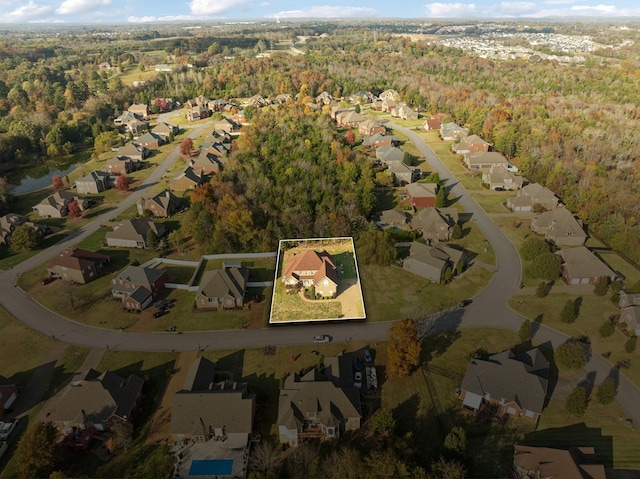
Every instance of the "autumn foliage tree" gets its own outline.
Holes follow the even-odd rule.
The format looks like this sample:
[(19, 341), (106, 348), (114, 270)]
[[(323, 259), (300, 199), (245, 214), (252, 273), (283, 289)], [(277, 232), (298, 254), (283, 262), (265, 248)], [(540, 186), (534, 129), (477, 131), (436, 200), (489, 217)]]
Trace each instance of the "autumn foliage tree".
[(60, 175), (53, 175), (52, 178), (52, 187), (55, 191), (59, 191), (64, 189), (65, 187), (62, 179)]
[(128, 177), (124, 175), (122, 175), (117, 178), (116, 183), (116, 188), (120, 191), (125, 192), (129, 191), (130, 186)]
[(421, 346), (414, 320), (407, 318), (392, 324), (389, 330), (389, 340), (387, 348), (388, 364), (388, 373), (391, 378), (406, 378), (420, 363)]
[(55, 442), (57, 435), (57, 430), (51, 422), (39, 422), (29, 427), (19, 441), (15, 454), (17, 461), (19, 477), (23, 478), (44, 477), (49, 477), (50, 474), (55, 471), (60, 464), (61, 459), (58, 447)]
[(76, 200), (72, 201), (68, 204), (68, 213), (69, 217), (74, 219), (79, 218), (82, 214), (82, 212), (80, 206)]
[(192, 139), (188, 137), (181, 142), (180, 147), (180, 155), (184, 158), (189, 158), (193, 157), (195, 153)]

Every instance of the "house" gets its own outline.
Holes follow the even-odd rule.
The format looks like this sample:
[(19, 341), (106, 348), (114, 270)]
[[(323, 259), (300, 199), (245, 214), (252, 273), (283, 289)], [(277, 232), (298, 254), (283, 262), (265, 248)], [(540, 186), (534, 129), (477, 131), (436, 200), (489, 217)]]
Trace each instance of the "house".
[(76, 191), (81, 194), (97, 194), (109, 189), (112, 183), (110, 175), (106, 172), (100, 171), (92, 171), (90, 174), (80, 178), (75, 181)]
[(47, 197), (32, 208), (35, 213), (42, 217), (62, 218), (68, 214), (68, 206), (72, 201), (76, 201), (82, 211), (88, 207), (88, 202), (66, 191), (61, 190)]
[(489, 171), (492, 167), (501, 166), (505, 168), (509, 168), (509, 162), (500, 152), (475, 152), (471, 153), (464, 154), (464, 164), (471, 170)]
[(620, 291), (619, 296), (619, 300), (618, 305), (621, 309), (629, 306), (640, 306), (640, 293), (628, 293), (624, 291)]
[(433, 241), (448, 241), (451, 237), (451, 232), (454, 225), (458, 223), (459, 217), (457, 208), (453, 207), (436, 208), (428, 207), (419, 211), (411, 221), (412, 227), (421, 232), (423, 238)]
[(122, 147), (118, 148), (117, 153), (118, 156), (124, 156), (129, 158), (132, 160), (142, 161), (148, 157), (150, 153), (148, 149), (143, 146), (139, 146), (133, 143), (129, 143)]
[(204, 357), (200, 357), (190, 364), (182, 389), (174, 394), (171, 415), (170, 432), (176, 442), (193, 442), (200, 443), (209, 441), (210, 439), (227, 441), (235, 446), (246, 447), (252, 433), (256, 407), (256, 395), (248, 393), (248, 383), (217, 377), (214, 363)]
[(154, 67), (154, 71), (159, 72), (170, 72), (173, 70), (172, 67), (166, 64), (156, 64)]
[(163, 269), (156, 269), (139, 266), (130, 266), (112, 280), (112, 296), (121, 299), (124, 307), (130, 310), (143, 310), (156, 299), (163, 290), (167, 279), (167, 272)]
[(6, 413), (10, 411), (11, 407), (17, 398), (18, 392), (16, 383), (1, 375), (0, 376), (0, 410), (2, 413)]
[(514, 479), (606, 479), (607, 475), (604, 465), (598, 464), (595, 449), (591, 447), (573, 447), (565, 449), (550, 447), (514, 445), (514, 457), (512, 469)]
[(199, 95), (199, 96), (189, 99), (185, 102), (185, 106), (188, 108), (193, 108), (197, 106), (200, 106), (207, 107), (209, 100), (205, 97), (203, 95)]
[(72, 248), (66, 250), (62, 253), (50, 261), (47, 271), (50, 277), (58, 278), (78, 284), (86, 284), (96, 279), (103, 274), (110, 264), (110, 257), (106, 255), (78, 248)]
[(399, 105), (391, 111), (391, 116), (399, 118), (406, 120), (417, 120), (419, 116), (418, 112), (413, 109), (409, 106), (405, 104), (401, 104), (403, 105)]
[(141, 168), (142, 163), (138, 160), (135, 160), (127, 156), (115, 156), (106, 160), (104, 167), (103, 166), (104, 171), (110, 175), (114, 175), (119, 176), (128, 174)]
[(0, 244), (9, 245), (11, 240), (11, 236), (16, 227), (24, 224), (33, 227), (41, 236), (45, 236), (50, 233), (50, 227), (48, 226), (31, 222), (28, 217), (12, 213), (8, 213), (0, 218)]
[(338, 104), (333, 104), (331, 107), (330, 114), (330, 118), (333, 120), (337, 121), (340, 114), (346, 112), (350, 112), (355, 111), (353, 107), (347, 107), (337, 103)]
[(405, 186), (405, 191), (410, 205), (415, 208), (435, 207), (435, 203), (438, 190), (438, 183), (411, 183), (406, 185)]
[(537, 183), (531, 183), (521, 188), (518, 192), (516, 197), (507, 199), (507, 206), (513, 211), (533, 211), (536, 205), (547, 211), (555, 209), (559, 205), (559, 200), (551, 190)]
[(204, 272), (201, 282), (201, 286), (196, 295), (196, 308), (201, 310), (212, 309), (233, 309), (243, 307), (248, 278), (248, 270), (245, 268), (232, 267), (216, 270), (210, 270)]
[(188, 108), (186, 112), (186, 119), (189, 121), (197, 121), (206, 118), (210, 117), (210, 110), (206, 106), (202, 105), (195, 105), (195, 106)]
[(450, 122), (441, 124), (440, 133), (440, 137), (445, 141), (458, 141), (468, 135), (469, 131), (467, 128), (463, 128), (453, 122)]
[(147, 119), (148, 117), (148, 108), (146, 104), (136, 104), (134, 103), (126, 110), (132, 113), (137, 117), (143, 119)]
[(364, 104), (371, 103), (376, 99), (372, 92), (364, 90), (361, 90), (357, 92), (352, 94), (348, 98), (349, 102), (355, 104), (362, 103)]
[(394, 185), (403, 185), (417, 181), (421, 178), (422, 174), (421, 169), (406, 165), (403, 161), (394, 161), (388, 164), (388, 168), (386, 171), (393, 177)]
[(289, 256), (285, 261), (284, 268), (283, 281), (288, 288), (302, 286), (306, 287), (311, 286), (315, 286), (316, 297), (336, 297), (338, 286), (338, 274), (333, 257), (325, 251), (319, 253), (311, 249), (307, 249), (300, 253)]
[(502, 165), (492, 165), (488, 172), (482, 172), (482, 181), (489, 186), (489, 190), (517, 190), (521, 188), (523, 184), (523, 177), (514, 174)]
[(333, 102), (334, 98), (328, 92), (324, 91), (317, 96), (315, 100), (316, 104), (327, 105), (331, 104)]
[(147, 132), (136, 139), (138, 145), (148, 149), (156, 149), (167, 142), (166, 138), (162, 136), (155, 134), (151, 132)]
[(367, 137), (377, 134), (383, 134), (386, 132), (386, 128), (380, 124), (376, 121), (371, 119), (367, 119), (358, 125), (358, 133), (363, 136)]
[(379, 99), (383, 101), (388, 100), (399, 101), (400, 99), (400, 95), (396, 90), (392, 89), (388, 89), (384, 91), (378, 96)]
[(221, 130), (230, 133), (240, 130), (241, 125), (237, 123), (232, 119), (225, 116), (223, 119), (214, 123), (214, 130)]
[(308, 440), (315, 439), (326, 440), (340, 437), (345, 432), (359, 429), (362, 416), (359, 390), (353, 387), (351, 358), (345, 355), (325, 359), (323, 371), (316, 367), (303, 375), (295, 373), (287, 377), (280, 391), (277, 423), (280, 443), (295, 447)]
[(622, 307), (619, 320), (620, 323), (625, 323), (627, 331), (631, 334), (636, 336), (640, 336), (640, 305), (631, 305), (633, 306)]
[(288, 104), (292, 102), (293, 102), (294, 99), (292, 95), (288, 93), (281, 93), (275, 97), (275, 101), (280, 105), (284, 104)]
[(165, 229), (164, 225), (156, 223), (148, 218), (133, 218), (123, 221), (113, 228), (113, 231), (106, 232), (106, 242), (109, 247), (137, 248), (147, 249), (147, 236), (150, 230), (159, 238), (165, 235)]
[(460, 142), (452, 145), (452, 151), (458, 154), (463, 154), (479, 152), (488, 152), (490, 147), (489, 143), (488, 143), (478, 136), (474, 134), (465, 137), (460, 140)]
[(178, 211), (180, 205), (180, 201), (171, 191), (167, 189), (150, 198), (141, 197), (136, 202), (138, 214), (142, 216), (145, 211), (149, 211), (153, 216), (160, 217), (169, 217)]
[(578, 247), (559, 250), (556, 254), (560, 260), (562, 271), (562, 276), (569, 285), (586, 284), (595, 284), (602, 278), (607, 278), (612, 282), (619, 276), (603, 262), (591, 251), (586, 246), (578, 246)]
[(179, 132), (179, 127), (175, 125), (167, 123), (159, 122), (151, 131), (153, 134), (161, 137), (166, 141), (164, 142), (169, 142), (169, 138), (178, 134)]
[(409, 218), (406, 212), (394, 209), (386, 210), (381, 212), (380, 217), (377, 224), (382, 227), (403, 227), (407, 225)]
[(189, 160), (189, 166), (204, 175), (208, 175), (221, 172), (224, 168), (227, 161), (226, 157), (216, 148), (212, 145), (204, 146), (200, 149), (199, 155)]
[(125, 378), (111, 371), (100, 373), (94, 369), (90, 369), (80, 380), (72, 381), (46, 402), (39, 414), (39, 420), (52, 422), (63, 434), (70, 434), (77, 430), (94, 429), (100, 431), (108, 431), (114, 422), (131, 422), (140, 403), (144, 380), (139, 376), (132, 374)]
[(108, 62), (101, 62), (98, 66), (99, 69), (102, 70), (107, 71), (111, 69), (112, 67), (110, 63)]
[(184, 191), (196, 188), (196, 187), (201, 185), (203, 183), (202, 170), (196, 169), (192, 166), (188, 166), (185, 170), (175, 177), (171, 183), (171, 189), (175, 191)]
[(548, 386), (549, 362), (538, 348), (534, 348), (517, 357), (511, 350), (506, 351), (491, 356), (486, 360), (474, 359), (470, 361), (458, 392), (458, 396), (463, 402), (464, 407), (476, 411), (485, 405), (497, 407), (499, 414), (507, 414), (517, 417), (524, 417), (537, 421), (544, 407)]
[(444, 245), (432, 246), (417, 242), (412, 242), (410, 248), (409, 256), (403, 260), (403, 269), (407, 271), (422, 277), (434, 283), (439, 283), (446, 279), (447, 269), (453, 274), (459, 263), (464, 261), (464, 252)]
[(363, 140), (362, 145), (367, 147), (371, 147), (375, 149), (383, 147), (389, 147), (394, 146), (398, 144), (398, 138), (392, 135), (384, 135), (380, 133), (376, 133), (372, 135), (364, 137)]
[(436, 130), (440, 130), (442, 125), (441, 120), (440, 120), (436, 118), (428, 118), (430, 119), (426, 119), (423, 123), (423, 129), (428, 130), (426, 131)]
[(397, 101), (390, 99), (385, 99), (387, 100), (382, 100), (381, 111), (393, 114), (394, 108), (395, 110), (398, 106), (398, 105)]
[(354, 111), (346, 111), (336, 115), (336, 120), (339, 126), (345, 128), (358, 128), (360, 123), (362, 123), (368, 120), (368, 118), (361, 114)]
[(376, 158), (383, 164), (388, 165), (394, 162), (402, 162), (405, 157), (405, 152), (399, 148), (392, 146), (383, 146), (376, 149)]
[(558, 245), (576, 246), (584, 244), (588, 236), (583, 229), (581, 221), (576, 218), (570, 211), (563, 207), (558, 207), (551, 211), (546, 211), (533, 218), (530, 226), (531, 230), (538, 234), (544, 235), (546, 239)]
[(137, 115), (130, 111), (126, 111), (114, 120), (114, 124), (117, 126), (125, 126), (127, 131), (131, 132), (132, 134), (136, 134), (141, 131), (144, 131), (148, 129), (148, 123), (142, 119), (141, 115)]
[(261, 108), (269, 105), (270, 103), (269, 101), (258, 94), (257, 94), (253, 96), (247, 101), (247, 105), (253, 106), (257, 108)]

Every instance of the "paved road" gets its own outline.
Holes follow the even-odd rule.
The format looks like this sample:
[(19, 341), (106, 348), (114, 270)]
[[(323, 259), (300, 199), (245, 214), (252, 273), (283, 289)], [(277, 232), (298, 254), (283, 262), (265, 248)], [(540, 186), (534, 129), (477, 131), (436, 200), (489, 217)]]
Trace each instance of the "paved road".
[[(368, 341), (385, 339), (391, 322), (369, 322), (323, 323), (289, 326), (279, 326), (261, 330), (236, 330), (190, 333), (136, 333), (95, 328), (63, 318), (47, 310), (14, 287), (16, 274), (28, 271), (42, 264), (95, 231), (105, 222), (134, 204), (135, 200), (160, 179), (178, 156), (177, 147), (136, 191), (132, 193), (115, 209), (97, 218), (59, 243), (0, 275), (0, 302), (12, 315), (31, 328), (69, 343), (95, 348), (142, 351), (185, 351), (199, 349), (237, 349), (261, 347), (267, 345), (285, 345), (308, 344), (315, 334), (331, 334), (336, 341)], [(491, 282), (467, 308), (448, 311), (423, 320), (432, 332), (444, 331), (459, 327), (496, 327), (518, 330), (524, 318), (509, 308), (506, 302), (520, 284), (521, 264), (517, 251), (501, 231), (422, 139), (413, 132), (392, 123), (386, 123), (409, 137), (447, 186), (450, 198), (456, 198), (466, 211), (473, 214), (473, 219), (496, 252), (498, 268)], [(630, 417), (640, 424), (640, 390), (624, 377), (620, 375), (618, 389), (618, 402)], [(584, 372), (597, 384), (610, 374), (612, 366), (599, 355), (591, 355)], [(541, 325), (536, 325), (533, 338), (539, 342), (549, 342), (555, 347), (567, 340), (567, 335)], [(190, 136), (195, 137), (207, 125), (202, 125), (191, 132)]]

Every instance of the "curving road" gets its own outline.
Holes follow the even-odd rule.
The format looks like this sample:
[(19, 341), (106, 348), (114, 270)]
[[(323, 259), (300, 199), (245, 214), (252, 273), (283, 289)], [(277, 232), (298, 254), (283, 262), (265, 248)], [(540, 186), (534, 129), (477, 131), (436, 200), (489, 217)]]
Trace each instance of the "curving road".
[[(152, 185), (159, 181), (179, 155), (176, 147), (143, 183), (114, 209), (98, 217), (54, 246), (38, 254), (0, 275), (0, 303), (17, 319), (35, 330), (66, 342), (93, 348), (139, 351), (185, 351), (199, 349), (236, 349), (262, 347), (268, 345), (285, 345), (308, 344), (314, 335), (330, 333), (336, 341), (369, 341), (386, 339), (390, 322), (352, 322), (277, 326), (260, 330), (231, 330), (189, 333), (137, 333), (100, 329), (63, 318), (43, 307), (14, 286), (17, 275), (32, 270), (97, 230), (102, 224), (127, 209)], [(473, 215), (473, 219), (496, 252), (498, 269), (489, 284), (467, 308), (447, 311), (419, 320), (425, 332), (439, 332), (461, 327), (497, 327), (517, 331), (525, 318), (509, 308), (507, 301), (521, 282), (521, 262), (517, 251), (504, 234), (419, 136), (406, 128), (387, 122), (388, 126), (401, 132), (409, 138), (447, 186), (450, 198), (455, 197), (464, 209)], [(620, 374), (617, 401), (629, 416), (640, 424), (640, 411), (636, 406), (640, 401), (640, 390), (626, 378)], [(612, 372), (612, 365), (598, 355), (591, 355), (585, 371), (597, 385)], [(541, 343), (550, 342), (555, 348), (569, 338), (565, 335), (546, 326), (535, 324), (533, 339)], [(189, 137), (196, 137), (207, 124), (194, 128)]]

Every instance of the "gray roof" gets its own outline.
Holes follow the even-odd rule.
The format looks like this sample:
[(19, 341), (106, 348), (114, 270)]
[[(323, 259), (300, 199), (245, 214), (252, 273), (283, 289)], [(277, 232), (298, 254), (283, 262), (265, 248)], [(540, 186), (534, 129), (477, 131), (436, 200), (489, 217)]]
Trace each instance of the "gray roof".
[(559, 207), (553, 210), (544, 212), (532, 220), (532, 228), (548, 228), (547, 236), (551, 239), (569, 236), (586, 238), (586, 234), (581, 224), (567, 208)]
[(165, 233), (165, 229), (164, 225), (155, 223), (150, 218), (131, 218), (133, 219), (123, 221), (115, 227), (113, 231), (107, 232), (105, 236), (106, 238), (130, 240), (133, 241), (146, 241), (146, 236), (149, 230), (153, 230), (157, 237), (161, 237)]
[(459, 216), (457, 208), (453, 207), (433, 208), (428, 207), (419, 211), (411, 221), (413, 226), (425, 232), (437, 232), (438, 226), (444, 224), (448, 227), (452, 227), (458, 222)]
[(233, 267), (224, 269), (205, 271), (202, 278), (199, 294), (203, 295), (210, 298), (222, 298), (228, 294), (237, 299), (244, 297), (248, 275), (248, 271), (244, 268), (237, 268)]
[(434, 197), (437, 195), (438, 183), (410, 183), (405, 186), (406, 191), (410, 196), (415, 198), (422, 197)]
[(76, 180), (76, 183), (81, 183), (86, 182), (95, 183), (99, 181), (101, 182), (109, 179), (110, 175), (106, 172), (96, 170), (91, 172), (91, 173)]
[(129, 266), (121, 273), (116, 277), (114, 281), (119, 279), (126, 280), (137, 285), (150, 286), (167, 272), (163, 269), (156, 269), (139, 266)]
[(164, 138), (163, 138), (156, 134), (151, 132), (147, 132), (139, 137), (136, 141), (140, 143), (152, 143), (157, 142), (161, 143), (164, 142)]
[(534, 348), (517, 359), (511, 350), (490, 356), (488, 360), (472, 359), (469, 364), (461, 385), (461, 389), (484, 397), (488, 394), (490, 398), (507, 402), (515, 402), (523, 409), (541, 413), (544, 405), (548, 384), (548, 375), (549, 363), (538, 349)]
[(607, 277), (612, 278), (616, 277), (616, 273), (610, 268), (592, 252), (586, 246), (580, 246), (561, 250), (557, 253), (562, 259), (563, 265), (567, 272), (567, 276), (574, 278), (587, 278)]
[(404, 151), (394, 146), (384, 146), (376, 149), (376, 158), (383, 162), (388, 163), (397, 161), (398, 162), (403, 161), (405, 153)]

